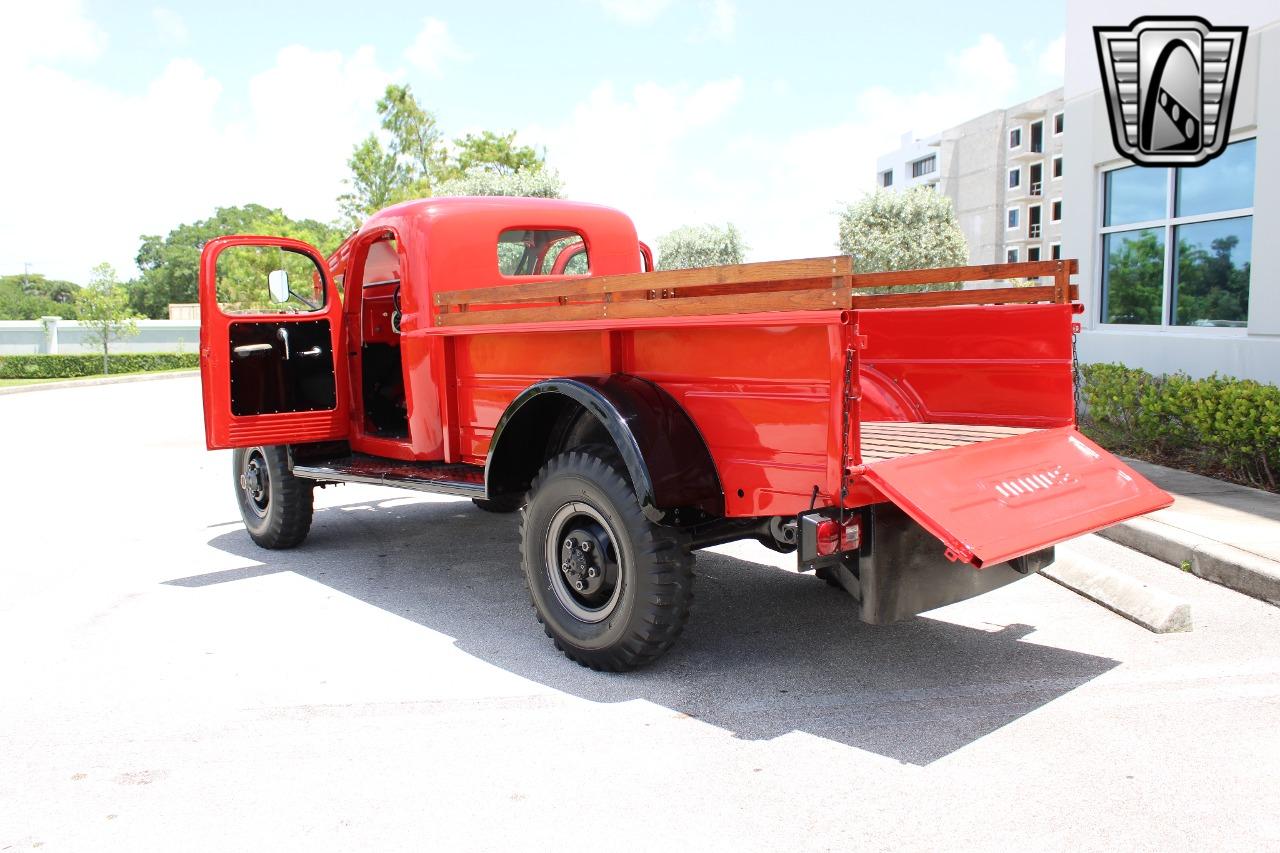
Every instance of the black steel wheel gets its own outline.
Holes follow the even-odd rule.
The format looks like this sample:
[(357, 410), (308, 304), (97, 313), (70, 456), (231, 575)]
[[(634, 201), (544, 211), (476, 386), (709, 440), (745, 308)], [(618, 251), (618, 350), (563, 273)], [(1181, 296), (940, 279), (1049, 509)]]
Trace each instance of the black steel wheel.
[(548, 461), (533, 482), (521, 520), (522, 564), (535, 613), (557, 648), (573, 661), (596, 670), (625, 671), (653, 662), (675, 642), (687, 620), (692, 597), (693, 555), (673, 531), (647, 519), (619, 462), (609, 448), (592, 446), (563, 453)]
[(313, 482), (296, 477), (289, 471), (286, 449), (279, 446), (260, 446), (233, 450), (232, 460), (233, 474), (238, 505), (247, 530), (255, 543), (264, 548), (275, 549), (291, 548), (302, 542), (309, 532), (313, 514)]

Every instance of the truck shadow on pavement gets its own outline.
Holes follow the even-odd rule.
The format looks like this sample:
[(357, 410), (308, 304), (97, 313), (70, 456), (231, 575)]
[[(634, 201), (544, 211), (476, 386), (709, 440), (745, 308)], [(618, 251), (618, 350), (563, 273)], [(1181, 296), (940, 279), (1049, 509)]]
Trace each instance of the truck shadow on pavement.
[(694, 610), (678, 645), (653, 666), (624, 675), (591, 672), (558, 654), (535, 620), (519, 568), (517, 516), (491, 516), (464, 502), (405, 503), (392, 499), (317, 510), (310, 538), (296, 550), (271, 552), (256, 547), (241, 528), (214, 536), (210, 545), (259, 565), (166, 581), (170, 585), (194, 589), (279, 572), (292, 572), (454, 638), (459, 649), (520, 676), (594, 702), (617, 702), (642, 699), (705, 721), (747, 739), (769, 739), (797, 730), (911, 764), (927, 765), (1016, 720), (1119, 665), (1116, 660), (1019, 641), (1035, 628), (1017, 624), (983, 631), (925, 617), (886, 627), (859, 623), (853, 600), (814, 578), (708, 552), (698, 553)]

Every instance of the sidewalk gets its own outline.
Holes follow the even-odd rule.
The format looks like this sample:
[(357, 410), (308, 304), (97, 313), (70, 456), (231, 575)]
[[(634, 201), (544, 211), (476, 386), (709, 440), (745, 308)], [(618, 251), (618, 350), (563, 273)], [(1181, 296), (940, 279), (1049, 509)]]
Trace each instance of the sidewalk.
[(1280, 495), (1127, 458), (1127, 464), (1175, 497), (1175, 503), (1167, 509), (1099, 531), (1098, 535), (1185, 569), (1201, 577), (1280, 606)]
[(25, 393), (57, 389), (126, 383), (174, 378), (182, 378), (200, 375), (198, 369), (176, 369), (172, 370), (133, 373), (60, 380), (35, 384), (0, 387), (0, 395)]

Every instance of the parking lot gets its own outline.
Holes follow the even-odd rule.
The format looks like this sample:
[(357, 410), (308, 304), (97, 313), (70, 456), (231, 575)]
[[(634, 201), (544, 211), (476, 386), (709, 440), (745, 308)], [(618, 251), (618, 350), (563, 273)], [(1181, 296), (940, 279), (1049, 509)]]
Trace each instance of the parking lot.
[(996, 849), (1280, 849), (1280, 610), (1098, 540), (1079, 546), (1193, 602), (1194, 632), (1156, 636), (1040, 576), (890, 628), (860, 624), (851, 600), (763, 549), (735, 545), (699, 554), (693, 618), (676, 648), (652, 668), (626, 675), (591, 673), (557, 654), (534, 619), (518, 568), (516, 517), (482, 514), (465, 501), (357, 485), (323, 489), (310, 539), (294, 552), (259, 551), (238, 522), (227, 453), (204, 451), (199, 382), (188, 378), (0, 396), (6, 450), (0, 595), (0, 850), (440, 849), (620, 850)]

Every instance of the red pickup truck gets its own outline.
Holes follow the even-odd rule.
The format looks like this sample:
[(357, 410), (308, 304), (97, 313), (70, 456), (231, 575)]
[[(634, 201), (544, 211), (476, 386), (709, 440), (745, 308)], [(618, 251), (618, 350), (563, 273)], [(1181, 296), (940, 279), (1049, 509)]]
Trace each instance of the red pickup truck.
[[(297, 546), (310, 530), (314, 485), (356, 481), (470, 497), (482, 511), (521, 512), (521, 560), (535, 612), (559, 650), (582, 665), (618, 672), (651, 662), (672, 645), (689, 615), (695, 550), (740, 539), (755, 539), (854, 595), (866, 622), (887, 623), (987, 591), (1037, 571), (1053, 559), (1053, 544), (1170, 504), (1170, 498), (1076, 430), (1073, 373), (1074, 260), (860, 275), (847, 256), (656, 273), (629, 217), (613, 209), (568, 201), (501, 198), (447, 198), (405, 202), (374, 215), (328, 259), (295, 239), (225, 236), (205, 245), (201, 265), (201, 372), (208, 448), (232, 448), (237, 500), (251, 538), (266, 549)], [(910, 285), (1024, 278), (1030, 286), (922, 291)]]

